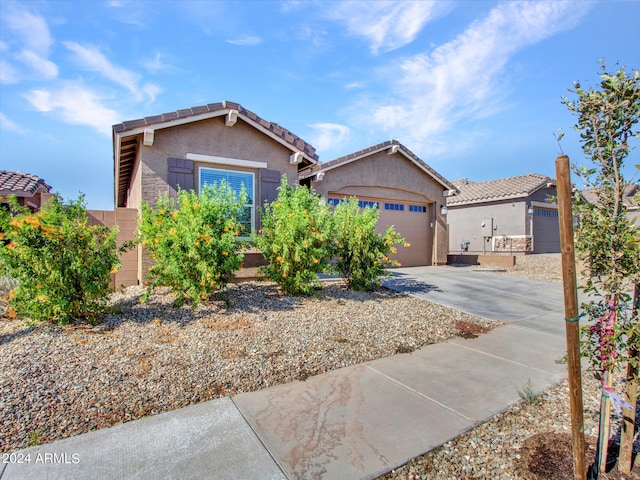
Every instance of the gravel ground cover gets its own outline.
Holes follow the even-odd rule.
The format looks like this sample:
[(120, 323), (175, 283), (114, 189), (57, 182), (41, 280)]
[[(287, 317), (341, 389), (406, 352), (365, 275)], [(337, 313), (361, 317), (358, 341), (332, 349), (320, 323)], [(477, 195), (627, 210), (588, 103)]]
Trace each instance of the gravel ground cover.
[(29, 329), (23, 322), (0, 318), (0, 451), (9, 452), (34, 444), (51, 441), (220, 397), (260, 389), (401, 352), (405, 352), (458, 335), (471, 336), (486, 332), (497, 324), (419, 299), (384, 290), (374, 293), (349, 292), (341, 282), (332, 282), (312, 297), (294, 297), (282, 295), (273, 283), (253, 282), (230, 286), (226, 297), (203, 303), (196, 309), (170, 307), (175, 297), (166, 291), (156, 291), (145, 305), (138, 303), (144, 289), (134, 286), (112, 296), (111, 303), (122, 313), (108, 315), (103, 324), (96, 327), (80, 324), (60, 327), (44, 323)]

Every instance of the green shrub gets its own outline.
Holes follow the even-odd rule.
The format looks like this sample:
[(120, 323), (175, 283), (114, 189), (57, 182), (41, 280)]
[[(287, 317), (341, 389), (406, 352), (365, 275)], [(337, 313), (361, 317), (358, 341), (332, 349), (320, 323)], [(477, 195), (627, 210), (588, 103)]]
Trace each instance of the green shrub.
[(119, 264), (116, 246), (116, 228), (89, 226), (83, 195), (76, 200), (65, 203), (56, 195), (37, 214), (20, 209), (13, 200), (15, 216), (2, 227), (0, 253), (6, 274), (20, 282), (8, 293), (8, 312), (9, 317), (22, 316), (27, 317), (30, 323), (53, 320), (61, 324), (83, 317), (93, 322), (104, 309), (110, 288), (110, 274), (115, 272)]
[(410, 245), (404, 242), (404, 238), (394, 230), (393, 226), (387, 227), (384, 236), (375, 232), (379, 216), (379, 209), (368, 207), (361, 209), (356, 198), (338, 203), (333, 213), (332, 242), (332, 253), (336, 260), (333, 269), (346, 280), (348, 288), (358, 290), (373, 290), (379, 286), (379, 277), (385, 275), (385, 266), (399, 266), (399, 262), (391, 259), (388, 256), (397, 252), (395, 245), (399, 244)]
[(293, 187), (288, 184), (286, 176), (283, 176), (276, 200), (270, 204), (266, 203), (262, 211), (262, 232), (254, 241), (269, 264), (261, 269), (261, 273), (279, 284), (284, 292), (292, 294), (308, 294), (321, 286), (318, 273), (326, 269), (329, 255), (329, 244), (328, 239), (330, 224), (330, 210), (322, 200), (321, 196), (311, 189), (298, 185)]
[(242, 216), (246, 199), (246, 192), (236, 195), (226, 181), (216, 185), (205, 185), (198, 196), (194, 191), (178, 190), (177, 204), (166, 194), (160, 197), (154, 208), (144, 201), (138, 227), (138, 241), (146, 247), (155, 262), (147, 274), (152, 285), (142, 300), (146, 300), (152, 289), (158, 286), (169, 286), (177, 296), (176, 306), (183, 304), (186, 299), (190, 299), (193, 307), (210, 296), (215, 291), (221, 289), (233, 278), (233, 273), (240, 268), (243, 256), (239, 251), (242, 246), (236, 238), (243, 234), (245, 228), (238, 219)]

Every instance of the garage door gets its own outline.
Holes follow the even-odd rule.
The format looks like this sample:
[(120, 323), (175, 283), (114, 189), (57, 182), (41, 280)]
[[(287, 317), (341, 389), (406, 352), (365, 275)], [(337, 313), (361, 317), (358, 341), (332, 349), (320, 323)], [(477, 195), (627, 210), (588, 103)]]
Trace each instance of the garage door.
[[(410, 245), (410, 247), (397, 246), (397, 254), (391, 255), (391, 258), (397, 260), (403, 266), (420, 266), (432, 264), (433, 230), (428, 224), (432, 214), (430, 205), (426, 204), (402, 202), (397, 200), (378, 198), (360, 198), (361, 206), (372, 206), (376, 204), (380, 212), (377, 231), (383, 234), (387, 225), (393, 225), (396, 231), (401, 234)], [(342, 197), (332, 194), (328, 200), (330, 204), (336, 204)]]
[(558, 210), (554, 209), (540, 208), (534, 208), (533, 221), (534, 253), (557, 253), (561, 252), (560, 245), (560, 240), (558, 216)]
[(390, 256), (405, 266), (431, 265), (432, 247), (432, 235), (433, 229), (429, 227), (430, 210), (428, 205), (413, 203), (404, 203), (391, 200), (379, 199), (378, 203), (380, 211), (378, 230), (382, 233), (387, 225), (394, 225), (396, 231), (400, 233), (411, 246), (407, 248), (400, 246), (396, 255)]

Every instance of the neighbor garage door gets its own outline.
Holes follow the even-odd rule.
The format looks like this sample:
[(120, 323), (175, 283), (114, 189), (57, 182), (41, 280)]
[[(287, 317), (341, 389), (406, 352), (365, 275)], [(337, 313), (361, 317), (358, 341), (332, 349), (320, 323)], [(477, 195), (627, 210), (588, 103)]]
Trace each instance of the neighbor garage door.
[(535, 207), (533, 215), (533, 225), (534, 253), (560, 253), (560, 240), (558, 216), (558, 210), (554, 209), (540, 208)]

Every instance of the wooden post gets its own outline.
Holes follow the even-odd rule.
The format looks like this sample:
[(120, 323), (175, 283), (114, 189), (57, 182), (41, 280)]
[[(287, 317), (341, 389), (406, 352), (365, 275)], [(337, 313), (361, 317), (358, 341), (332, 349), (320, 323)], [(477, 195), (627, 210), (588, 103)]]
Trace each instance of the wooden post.
[(574, 480), (586, 480), (586, 468), (582, 389), (580, 355), (580, 335), (576, 275), (576, 271), (573, 228), (572, 202), (569, 160), (568, 156), (563, 155), (556, 158), (556, 170), (558, 198), (560, 237), (565, 313), (565, 320), (570, 398), (574, 476)]
[[(634, 438), (634, 431), (636, 415), (636, 404), (639, 391), (638, 378), (638, 368), (632, 365), (632, 360), (640, 361), (640, 350), (637, 344), (628, 346), (630, 360), (627, 366), (626, 389), (625, 400), (633, 407), (630, 409), (623, 408), (623, 420), (618, 463), (618, 469), (621, 473), (628, 474), (631, 472), (632, 462), (633, 461), (632, 454)], [(640, 314), (640, 284), (636, 284), (634, 288), (632, 315), (633, 318)]]

